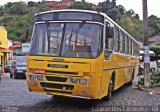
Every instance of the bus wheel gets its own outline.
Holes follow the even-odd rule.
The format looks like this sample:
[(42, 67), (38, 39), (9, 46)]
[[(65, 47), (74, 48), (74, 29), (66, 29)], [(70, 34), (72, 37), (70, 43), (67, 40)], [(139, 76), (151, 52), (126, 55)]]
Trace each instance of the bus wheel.
[(113, 82), (114, 81), (110, 80), (108, 88), (108, 94), (107, 98), (109, 101), (112, 97), (113, 89), (114, 89)]
[(113, 74), (109, 82), (108, 87), (108, 94), (104, 97), (102, 99), (103, 101), (107, 101), (111, 99), (113, 91), (114, 91), (114, 76)]

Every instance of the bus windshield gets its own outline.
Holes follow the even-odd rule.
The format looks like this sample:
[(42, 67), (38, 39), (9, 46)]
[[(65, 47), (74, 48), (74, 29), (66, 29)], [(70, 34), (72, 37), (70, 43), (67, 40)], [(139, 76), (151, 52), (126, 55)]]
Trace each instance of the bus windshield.
[(89, 58), (95, 58), (101, 53), (102, 49), (102, 32), (103, 28), (102, 25), (93, 23), (81, 22), (73, 22), (75, 23), (69, 22), (62, 22), (56, 23), (50, 22), (48, 23), (44, 22), (46, 23), (41, 23), (35, 24), (35, 25), (33, 33), (31, 49), (29, 53), (31, 55), (45, 55), (49, 56), (66, 57), (70, 57)]

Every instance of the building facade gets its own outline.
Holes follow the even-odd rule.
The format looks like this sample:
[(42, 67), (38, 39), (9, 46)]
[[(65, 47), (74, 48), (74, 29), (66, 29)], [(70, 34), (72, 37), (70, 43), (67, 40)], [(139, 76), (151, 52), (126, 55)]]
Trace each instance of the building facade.
[(149, 39), (149, 45), (160, 46), (160, 35), (156, 35), (151, 37)]

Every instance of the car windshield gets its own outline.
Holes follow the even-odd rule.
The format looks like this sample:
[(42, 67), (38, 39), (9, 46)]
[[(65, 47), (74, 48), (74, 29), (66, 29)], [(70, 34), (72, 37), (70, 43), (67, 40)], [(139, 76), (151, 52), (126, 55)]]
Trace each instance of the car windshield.
[(31, 49), (29, 53), (31, 55), (44, 55), (51, 56), (66, 57), (70, 57), (89, 58), (94, 58), (98, 56), (102, 50), (102, 25), (93, 23), (88, 23), (84, 21), (80, 22), (70, 23), (42, 23), (36, 24), (34, 29), (32, 42)]

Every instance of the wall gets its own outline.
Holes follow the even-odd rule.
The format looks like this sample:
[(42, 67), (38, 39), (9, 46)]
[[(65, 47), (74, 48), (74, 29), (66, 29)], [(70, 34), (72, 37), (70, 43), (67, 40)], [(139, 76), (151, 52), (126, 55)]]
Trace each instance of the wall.
[(8, 45), (7, 32), (5, 28), (6, 27), (0, 26), (0, 55), (1, 53), (0, 58), (0, 65), (3, 66), (4, 66), (7, 61)]
[(7, 32), (3, 26), (0, 26), (0, 49), (7, 49), (8, 47), (8, 41), (7, 36)]

